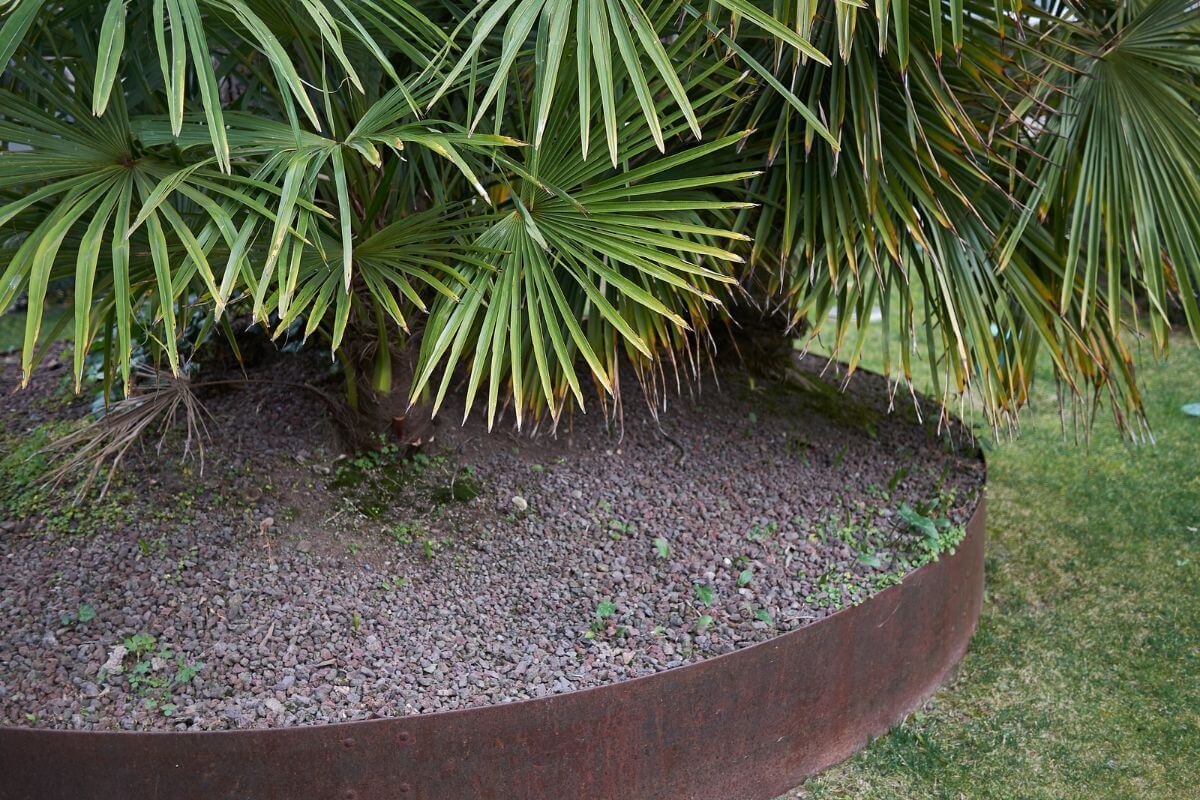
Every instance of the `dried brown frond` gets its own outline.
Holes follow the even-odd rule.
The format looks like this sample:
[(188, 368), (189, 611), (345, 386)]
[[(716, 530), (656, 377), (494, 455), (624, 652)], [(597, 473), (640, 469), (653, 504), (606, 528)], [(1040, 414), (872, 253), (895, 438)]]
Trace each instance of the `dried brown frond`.
[(204, 465), (204, 441), (209, 436), (204, 416), (211, 416), (196, 396), (191, 381), (185, 376), (179, 376), (147, 367), (136, 369), (136, 393), (114, 403), (104, 415), (73, 432), (48, 444), (43, 450), (54, 466), (45, 478), (49, 485), (57, 486), (71, 476), (81, 476), (72, 502), (78, 503), (103, 469), (108, 471), (99, 496), (105, 495), (119, 466), (132, 446), (153, 430), (158, 436), (156, 452), (160, 453), (169, 432), (175, 428), (181, 417), (185, 423), (184, 458), (191, 456), (194, 448), (202, 473)]

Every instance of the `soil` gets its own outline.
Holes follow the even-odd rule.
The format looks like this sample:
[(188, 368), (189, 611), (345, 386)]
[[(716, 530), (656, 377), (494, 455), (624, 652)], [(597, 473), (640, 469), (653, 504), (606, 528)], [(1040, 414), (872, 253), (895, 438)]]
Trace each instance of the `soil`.
[[(631, 396), (613, 421), (596, 408), (561, 420), (557, 431), (517, 432), (507, 422), (489, 434), (479, 413), (460, 426), (457, 408), (442, 414), (432, 444), (414, 455), (386, 441), (376, 450), (344, 455), (325, 403), (316, 393), (274, 383), (223, 386), (200, 393), (210, 416), (204, 462), (181, 457), (183, 435), (171, 431), (157, 454), (153, 437), (130, 457), (104, 498), (94, 485), (74, 507), (69, 487), (45, 488), (33, 477), (38, 442), (59, 434), (88, 411), (92, 399), (70, 400), (67, 364), (50, 357), (27, 390), (12, 393), (20, 372), (16, 356), (0, 356), (0, 701), (0, 724), (79, 729), (213, 729), (286, 726), (440, 711), (560, 693), (666, 670), (765, 640), (865, 599), (954, 543), (982, 487), (984, 468), (969, 434), (954, 424), (923, 422), (907, 400), (889, 414), (891, 393), (881, 377), (857, 374), (843, 395), (836, 366), (798, 358), (785, 379), (765, 380), (730, 367), (655, 410)], [(250, 378), (318, 384), (328, 379), (328, 357), (304, 352), (268, 360)]]

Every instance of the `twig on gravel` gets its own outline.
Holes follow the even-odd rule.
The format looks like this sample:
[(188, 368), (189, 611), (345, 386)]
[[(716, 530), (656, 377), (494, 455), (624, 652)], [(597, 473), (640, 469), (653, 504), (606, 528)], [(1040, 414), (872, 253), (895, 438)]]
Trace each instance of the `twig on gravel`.
[(275, 621), (273, 620), (270, 624), (266, 633), (260, 642), (258, 647), (262, 648), (267, 642), (271, 637), (275, 627)]
[(656, 427), (657, 433), (664, 439), (674, 446), (679, 452), (679, 456), (676, 463), (678, 465), (684, 465), (687, 455), (686, 451), (682, 444), (660, 427)]
[(273, 519), (269, 518), (259, 522), (259, 532), (264, 542), (267, 552), (268, 564), (274, 567), (273, 552), (267, 532)]

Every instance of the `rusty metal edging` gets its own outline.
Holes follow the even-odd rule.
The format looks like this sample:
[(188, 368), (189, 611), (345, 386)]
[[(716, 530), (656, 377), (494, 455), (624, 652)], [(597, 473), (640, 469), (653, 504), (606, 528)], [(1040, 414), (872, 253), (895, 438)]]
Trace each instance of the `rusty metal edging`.
[(526, 800), (770, 800), (823, 768), (844, 759), (924, 702), (949, 676), (965, 652), (981, 611), (984, 568), (984, 504), (982, 496), (968, 523), (966, 537), (955, 554), (926, 565), (864, 603), (763, 643), (673, 670), (615, 684), (521, 702), (408, 717), (291, 728), (204, 732), (80, 732), (0, 727), (0, 799), (11, 800)]

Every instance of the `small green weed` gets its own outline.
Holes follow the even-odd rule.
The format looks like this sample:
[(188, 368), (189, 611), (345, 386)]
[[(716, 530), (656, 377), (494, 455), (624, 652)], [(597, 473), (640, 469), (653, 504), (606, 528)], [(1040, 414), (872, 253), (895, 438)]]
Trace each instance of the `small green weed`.
[[(175, 691), (193, 681), (204, 667), (204, 663), (188, 661), (182, 654), (175, 653), (165, 646), (156, 648), (156, 638), (149, 633), (141, 632), (128, 637), (123, 641), (126, 662), (132, 662), (125, 673), (130, 690), (142, 697), (147, 707), (158, 710), (166, 716), (172, 716), (178, 706), (170, 701)], [(105, 676), (102, 670), (101, 677), (106, 680), (112, 676)]]
[(906, 504), (899, 509), (898, 514), (901, 519), (908, 527), (911, 532), (919, 535), (918, 543), (921, 553), (925, 558), (921, 563), (938, 559), (942, 553), (952, 553), (962, 541), (966, 532), (963, 526), (955, 525), (945, 516), (935, 516), (939, 504), (935, 503), (927, 506), (918, 506), (922, 510), (917, 510)]
[(405, 522), (401, 522), (388, 528), (386, 532), (389, 537), (398, 544), (407, 545), (425, 538), (427, 533), (419, 526), (415, 524)]
[(869, 596), (866, 590), (859, 583), (854, 574), (848, 571), (839, 571), (830, 569), (820, 575), (816, 582), (817, 592), (806, 596), (804, 602), (820, 607), (831, 608), (838, 610), (860, 603)]
[(610, 517), (607, 522), (607, 527), (610, 538), (615, 541), (619, 541), (625, 536), (633, 534), (636, 530), (635, 526), (616, 517)]
[(779, 523), (770, 521), (764, 524), (756, 523), (745, 536), (750, 542), (761, 543), (774, 536), (779, 531)]
[(73, 625), (83, 625), (94, 620), (97, 616), (97, 612), (91, 604), (83, 602), (75, 613), (63, 613), (60, 617), (60, 621), (63, 626)]
[(610, 599), (604, 599), (598, 603), (593, 616), (593, 620), (588, 630), (584, 634), (584, 639), (592, 639), (601, 634), (606, 628), (606, 621), (613, 617), (616, 612), (616, 605)]

